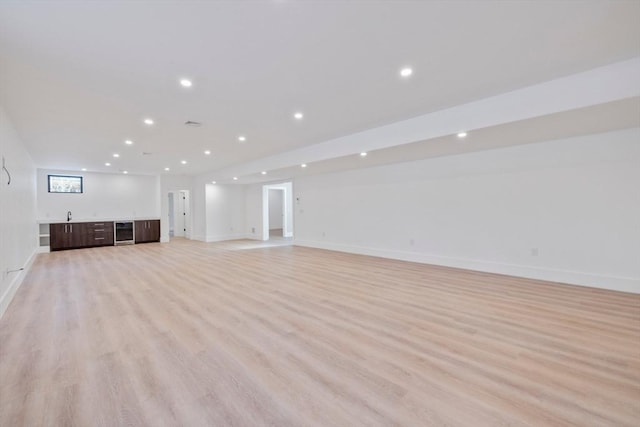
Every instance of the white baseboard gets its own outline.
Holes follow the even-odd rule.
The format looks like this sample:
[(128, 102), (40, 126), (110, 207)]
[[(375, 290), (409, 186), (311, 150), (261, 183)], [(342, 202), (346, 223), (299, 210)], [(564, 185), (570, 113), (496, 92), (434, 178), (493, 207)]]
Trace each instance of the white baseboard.
[[(217, 242), (221, 241), (234, 240), (243, 239), (247, 238), (247, 235), (243, 233), (231, 233), (233, 234), (221, 235), (208, 235), (204, 241), (207, 242)], [(201, 239), (196, 239), (199, 240)]]
[(429, 264), (521, 277), (582, 286), (592, 287), (631, 293), (640, 293), (640, 279), (599, 275), (589, 273), (512, 264), (439, 256), (430, 254), (365, 247), (335, 243), (296, 239), (293, 245), (315, 248), (408, 261)]
[(18, 272), (12, 273), (13, 277), (3, 295), (0, 296), (0, 319), (3, 315), (13, 299), (17, 291), (29, 270), (36, 256), (39, 252), (38, 248), (36, 248), (31, 255), (24, 266), (24, 270)]

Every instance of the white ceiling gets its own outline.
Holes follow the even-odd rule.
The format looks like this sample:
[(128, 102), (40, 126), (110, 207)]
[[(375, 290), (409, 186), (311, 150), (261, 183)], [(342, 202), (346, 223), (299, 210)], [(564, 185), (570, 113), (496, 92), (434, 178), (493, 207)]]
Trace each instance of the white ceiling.
[[(484, 128), (476, 130), (463, 139), (450, 135), (404, 144), (367, 152), (367, 156), (363, 158), (356, 153), (315, 162), (309, 162), (307, 168), (302, 168), (298, 165), (269, 171), (266, 176), (259, 173), (255, 173), (242, 176), (241, 183), (246, 184), (289, 179), (298, 176), (305, 176), (343, 171), (452, 155), (562, 139), (637, 127), (640, 125), (640, 96), (572, 110)], [(229, 184), (234, 182), (230, 178), (216, 179), (218, 184)]]
[[(98, 2), (21, 0), (0, 2), (0, 104), (4, 107), (39, 167), (75, 170), (85, 167), (95, 171), (129, 170), (133, 173), (162, 173), (166, 165), (173, 173), (200, 174), (318, 143), (334, 138), (590, 69), (640, 55), (640, 1), (527, 2), (335, 1), (228, 1), (218, 2), (164, 1)], [(414, 75), (406, 81), (398, 77), (398, 70), (406, 64), (414, 68)], [(192, 78), (194, 85), (190, 90), (178, 85), (180, 77)], [(200, 128), (184, 127), (186, 119), (203, 122)], [(300, 123), (291, 117), (297, 109), (306, 114)], [(150, 128), (141, 121), (150, 116), (157, 122)], [(247, 143), (238, 143), (238, 135), (247, 135)], [(134, 146), (124, 146), (124, 139), (133, 139)]]

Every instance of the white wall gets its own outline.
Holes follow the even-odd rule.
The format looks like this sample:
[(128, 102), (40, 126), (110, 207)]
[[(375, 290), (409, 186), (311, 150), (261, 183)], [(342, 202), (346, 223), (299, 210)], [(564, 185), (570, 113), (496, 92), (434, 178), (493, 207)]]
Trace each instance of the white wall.
[(287, 182), (282, 184), (284, 189), (284, 200), (285, 218), (285, 222), (283, 232), (283, 237), (293, 237), (294, 228), (293, 199), (293, 182)]
[(252, 239), (263, 240), (263, 188), (262, 184), (245, 185), (245, 223), (246, 237)]
[(4, 172), (0, 172), (0, 317), (4, 313), (26, 273), (22, 272), (9, 273), (6, 271), (27, 267), (33, 259), (37, 248), (36, 201), (36, 171), (33, 161), (20, 140), (3, 108), (0, 106), (0, 156), (5, 158), (7, 168), (11, 175), (11, 184), (8, 186), (8, 177)]
[[(67, 211), (71, 211), (73, 220), (81, 221), (86, 219), (101, 218), (127, 219), (140, 218), (158, 218), (160, 214), (159, 187), (159, 180), (158, 176), (113, 174), (72, 171), (49, 170), (37, 169), (37, 204), (38, 220), (65, 220)], [(80, 194), (49, 193), (47, 178), (49, 174), (55, 174), (83, 176), (83, 182), (84, 192)]]
[(268, 189), (269, 225), (270, 230), (283, 228), (283, 220), (284, 212), (283, 207), (284, 197), (283, 199), (284, 190)]
[(245, 186), (241, 185), (221, 185), (205, 184), (206, 204), (206, 236), (205, 241), (210, 242), (234, 239), (238, 239), (247, 237), (245, 215)]
[(602, 134), (359, 170), (300, 178), (295, 180), (296, 244), (359, 253), (620, 290), (640, 292), (640, 128)]
[(169, 232), (170, 236), (173, 236), (175, 231), (175, 225), (177, 214), (176, 205), (179, 205), (177, 194), (179, 195), (179, 192), (169, 192), (168, 197), (168, 201), (169, 223)]

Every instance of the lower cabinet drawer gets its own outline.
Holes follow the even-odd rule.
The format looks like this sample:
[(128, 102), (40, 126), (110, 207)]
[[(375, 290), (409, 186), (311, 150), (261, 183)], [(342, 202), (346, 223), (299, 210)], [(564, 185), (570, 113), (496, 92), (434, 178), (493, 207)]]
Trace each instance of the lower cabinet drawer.
[(108, 245), (113, 245), (114, 241), (113, 228), (105, 227), (96, 227), (88, 230), (88, 243), (93, 246), (93, 245), (97, 246)]
[(91, 243), (96, 246), (107, 245), (112, 245), (113, 243), (113, 236), (104, 236), (94, 235), (93, 240), (90, 240)]

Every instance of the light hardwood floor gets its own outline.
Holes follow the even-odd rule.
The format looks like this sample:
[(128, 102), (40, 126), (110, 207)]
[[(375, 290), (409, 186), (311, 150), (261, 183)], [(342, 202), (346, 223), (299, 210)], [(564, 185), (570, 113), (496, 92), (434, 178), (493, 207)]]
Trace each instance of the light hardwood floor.
[(0, 324), (0, 426), (323, 426), (640, 426), (640, 295), (628, 294), (290, 246), (236, 250), (229, 244), (207, 244), (182, 240), (170, 243), (88, 249), (39, 255)]

